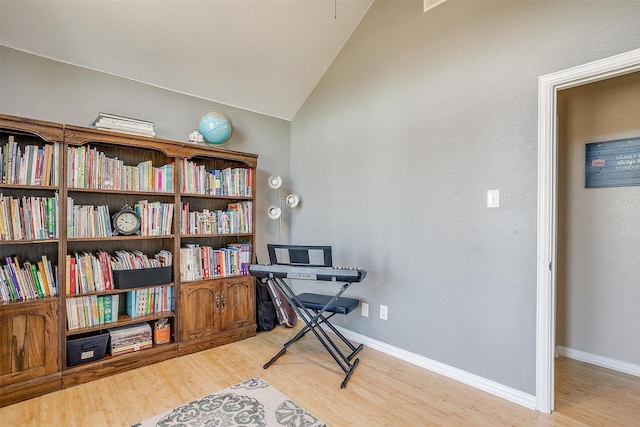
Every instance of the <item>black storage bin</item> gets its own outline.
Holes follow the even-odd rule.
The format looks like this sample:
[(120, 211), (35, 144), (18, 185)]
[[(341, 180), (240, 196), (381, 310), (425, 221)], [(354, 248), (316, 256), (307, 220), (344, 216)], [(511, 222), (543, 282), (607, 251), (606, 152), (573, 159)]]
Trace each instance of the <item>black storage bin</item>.
[(102, 359), (105, 355), (109, 336), (108, 332), (96, 335), (89, 335), (67, 340), (67, 362), (68, 366), (72, 366), (97, 360)]
[(166, 267), (126, 270), (113, 270), (114, 287), (118, 289), (128, 289), (141, 287), (156, 286), (168, 284), (172, 282), (172, 269), (171, 265)]

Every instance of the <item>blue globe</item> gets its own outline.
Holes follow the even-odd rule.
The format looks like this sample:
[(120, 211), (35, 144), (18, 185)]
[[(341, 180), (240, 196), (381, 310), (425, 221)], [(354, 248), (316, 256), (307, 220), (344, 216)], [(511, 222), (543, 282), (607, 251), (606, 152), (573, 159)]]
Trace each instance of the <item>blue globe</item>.
[(198, 121), (198, 130), (208, 144), (219, 145), (223, 144), (230, 139), (233, 130), (233, 126), (229, 118), (224, 112), (217, 110), (211, 110), (202, 114)]

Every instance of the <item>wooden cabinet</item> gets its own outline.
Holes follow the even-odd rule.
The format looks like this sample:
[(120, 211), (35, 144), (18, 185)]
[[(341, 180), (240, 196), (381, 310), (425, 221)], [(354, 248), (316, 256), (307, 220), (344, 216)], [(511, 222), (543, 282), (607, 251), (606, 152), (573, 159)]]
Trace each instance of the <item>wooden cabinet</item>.
[(59, 324), (58, 303), (54, 300), (43, 300), (0, 306), (0, 407), (19, 401), (57, 390), (61, 389), (61, 378), (59, 358), (58, 331)]
[[(0, 264), (15, 260), (19, 269), (26, 262), (26, 269), (42, 260), (49, 261), (57, 279), (58, 292), (45, 292), (25, 300), (5, 295), (0, 299), (0, 406), (177, 356), (256, 335), (254, 279), (248, 275), (248, 264), (253, 260), (256, 155), (207, 146), (0, 115), (0, 170), (6, 177), (8, 167), (19, 168), (19, 157), (28, 152), (42, 154), (51, 171), (47, 182), (30, 179), (38, 175), (34, 168), (22, 174), (15, 172), (15, 180), (4, 179), (0, 182)], [(113, 256), (116, 250), (138, 251), (148, 256), (167, 250), (174, 255), (171, 277), (159, 284), (140, 283), (140, 289), (166, 298), (164, 309), (157, 306), (137, 317), (125, 310), (130, 289), (101, 288), (74, 291), (72, 258), (101, 252)], [(166, 318), (170, 326), (170, 342), (112, 357), (108, 351), (106, 357), (72, 366), (66, 345), (72, 340), (108, 333), (111, 328), (146, 322), (152, 326), (157, 319)], [(40, 235), (14, 233), (7, 216), (17, 215), (11, 208), (18, 209), (23, 223), (31, 211), (22, 208), (29, 197), (52, 199), (55, 203), (55, 230)], [(105, 231), (104, 222), (125, 205), (161, 206), (162, 212), (172, 211), (172, 222), (169, 216), (150, 216), (143, 226), (150, 227), (136, 235), (120, 236)], [(80, 326), (73, 315), (78, 306), (117, 298), (120, 306), (111, 323), (105, 318)], [(98, 165), (118, 161), (121, 168), (133, 168), (140, 173), (134, 186), (123, 173)], [(100, 219), (93, 215), (77, 217), (79, 208), (100, 208), (110, 213)], [(19, 149), (18, 166), (12, 165), (8, 151), (9, 140)], [(155, 186), (147, 186), (145, 179), (150, 176)]]
[(221, 297), (220, 310), (220, 330), (223, 331), (237, 330), (245, 327), (252, 327), (255, 322), (255, 282), (253, 277), (231, 277), (220, 280), (220, 293)]
[(181, 283), (180, 298), (180, 335), (179, 354), (191, 353), (202, 349), (251, 336), (255, 333), (255, 287), (253, 278), (249, 276), (227, 278), (216, 280), (203, 280), (191, 283)]

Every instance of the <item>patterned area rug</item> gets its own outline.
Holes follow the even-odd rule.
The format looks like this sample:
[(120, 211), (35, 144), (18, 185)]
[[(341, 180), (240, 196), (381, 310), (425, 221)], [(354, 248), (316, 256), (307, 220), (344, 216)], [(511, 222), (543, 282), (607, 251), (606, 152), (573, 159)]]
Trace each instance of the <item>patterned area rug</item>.
[(201, 398), (136, 424), (131, 427), (190, 426), (222, 427), (241, 426), (254, 426), (321, 427), (327, 427), (325, 424), (273, 387), (258, 377), (246, 381)]

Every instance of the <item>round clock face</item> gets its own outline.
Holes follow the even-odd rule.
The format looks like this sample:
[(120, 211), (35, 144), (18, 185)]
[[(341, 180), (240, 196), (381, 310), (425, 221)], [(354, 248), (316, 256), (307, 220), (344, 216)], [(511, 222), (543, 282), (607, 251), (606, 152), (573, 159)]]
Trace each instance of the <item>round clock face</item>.
[(121, 211), (115, 214), (113, 220), (113, 225), (115, 230), (117, 234), (126, 235), (130, 235), (134, 234), (139, 231), (140, 227), (140, 219), (138, 215), (134, 211), (126, 210), (125, 211)]

